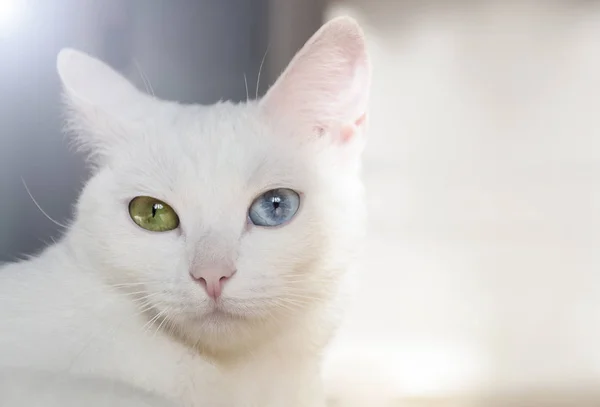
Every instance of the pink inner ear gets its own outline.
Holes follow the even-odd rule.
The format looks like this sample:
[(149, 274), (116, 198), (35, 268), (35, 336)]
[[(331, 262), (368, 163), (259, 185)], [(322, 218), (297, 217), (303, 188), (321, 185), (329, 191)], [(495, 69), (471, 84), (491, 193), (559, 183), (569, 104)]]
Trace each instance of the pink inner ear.
[(364, 123), (366, 120), (366, 113), (364, 113), (355, 121), (355, 125), (358, 127), (361, 127)]
[[(363, 33), (358, 24), (349, 18), (339, 18), (331, 21), (323, 26), (298, 53), (278, 80), (261, 102), (265, 112), (272, 118), (285, 121), (287, 126), (301, 127), (318, 135), (334, 129), (338, 131), (348, 122), (360, 126), (367, 103), (370, 84), (370, 67)], [(344, 131), (350, 139), (352, 130)]]
[(341, 130), (340, 131), (340, 139), (342, 143), (345, 143), (350, 141), (356, 132), (356, 127), (352, 124), (345, 124), (347, 125), (343, 125)]
[(365, 123), (366, 119), (366, 113), (363, 113), (354, 123), (350, 123), (342, 125), (339, 136), (341, 142), (346, 143), (350, 141), (354, 136), (359, 128)]

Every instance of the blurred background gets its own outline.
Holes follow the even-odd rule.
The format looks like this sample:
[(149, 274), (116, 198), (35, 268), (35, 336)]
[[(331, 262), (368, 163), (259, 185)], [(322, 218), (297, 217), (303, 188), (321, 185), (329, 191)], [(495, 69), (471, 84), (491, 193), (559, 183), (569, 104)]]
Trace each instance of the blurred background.
[[(247, 83), (251, 97), (264, 93), (296, 51), (323, 22), (337, 15), (353, 15), (365, 28), (374, 67), (369, 146), (366, 152), (364, 172), (370, 210), (369, 236), (361, 267), (360, 293), (330, 351), (325, 373), (334, 395), (331, 405), (482, 407), (600, 407), (600, 79), (600, 1), (588, 0), (352, 0), (332, 2), (317, 0), (0, 0), (0, 261), (9, 261), (37, 251), (61, 233), (36, 207), (22, 181), (48, 216), (65, 223), (87, 174), (82, 157), (69, 151), (60, 130), (59, 84), (54, 57), (62, 46), (78, 47), (105, 60), (143, 89), (149, 81), (156, 96), (185, 102), (212, 103), (220, 99), (245, 100)], [(263, 57), (264, 61), (259, 86), (257, 80)]]

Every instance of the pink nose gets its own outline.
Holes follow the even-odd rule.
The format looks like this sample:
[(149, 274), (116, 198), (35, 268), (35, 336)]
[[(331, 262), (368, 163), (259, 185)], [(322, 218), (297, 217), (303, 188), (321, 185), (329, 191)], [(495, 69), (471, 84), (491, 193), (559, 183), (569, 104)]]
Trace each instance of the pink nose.
[(194, 270), (190, 272), (191, 277), (203, 286), (209, 296), (215, 300), (221, 296), (225, 282), (235, 273), (235, 270), (227, 268), (211, 267), (213, 268), (203, 268)]

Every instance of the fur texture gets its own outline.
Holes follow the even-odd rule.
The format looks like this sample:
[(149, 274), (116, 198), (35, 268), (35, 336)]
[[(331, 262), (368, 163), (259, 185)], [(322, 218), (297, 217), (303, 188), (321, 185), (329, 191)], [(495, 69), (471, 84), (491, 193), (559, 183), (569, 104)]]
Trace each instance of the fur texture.
[[(79, 198), (75, 219), (61, 241), (32, 260), (0, 269), (0, 364), (5, 368), (22, 367), (89, 375), (125, 382), (188, 406), (322, 406), (324, 401), (319, 374), (321, 355), (338, 322), (339, 304), (363, 231), (362, 187), (359, 179), (360, 157), (363, 148), (370, 70), (362, 32), (353, 20), (343, 17), (329, 22), (313, 36), (262, 100), (236, 105), (227, 102), (207, 107), (159, 100), (139, 91), (105, 64), (74, 50), (61, 50), (57, 63), (68, 109), (68, 129), (93, 162), (95, 171)], [(274, 228), (259, 228), (248, 223), (248, 209), (253, 199), (269, 189), (291, 188), (301, 194), (301, 208), (289, 224)], [(150, 196), (168, 203), (180, 217), (180, 228), (169, 232), (149, 232), (138, 227), (129, 217), (128, 204), (135, 196)], [(237, 273), (225, 283), (222, 297), (215, 303), (188, 274), (197, 267), (233, 266)]]
[(3, 407), (82, 407), (177, 407), (175, 404), (137, 388), (132, 387), (120, 382), (101, 378), (80, 376), (44, 371), (12, 369), (0, 372), (0, 391)]

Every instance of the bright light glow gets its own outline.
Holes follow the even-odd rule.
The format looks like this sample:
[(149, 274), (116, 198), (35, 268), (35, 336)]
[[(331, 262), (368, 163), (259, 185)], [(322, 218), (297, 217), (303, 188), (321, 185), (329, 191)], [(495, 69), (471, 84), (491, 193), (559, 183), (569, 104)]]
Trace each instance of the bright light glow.
[(23, 16), (25, 1), (23, 0), (0, 0), (0, 36), (4, 36), (13, 31), (19, 24)]
[(348, 341), (331, 348), (324, 367), (324, 376), (328, 390), (341, 400), (372, 400), (378, 397), (377, 403), (359, 404), (355, 405), (388, 405), (387, 402), (405, 397), (426, 397), (447, 396), (457, 394), (468, 394), (481, 386), (488, 377), (488, 363), (483, 352), (476, 352), (476, 346), (463, 344), (439, 343), (420, 341), (416, 343), (403, 343), (374, 339), (354, 342)]

